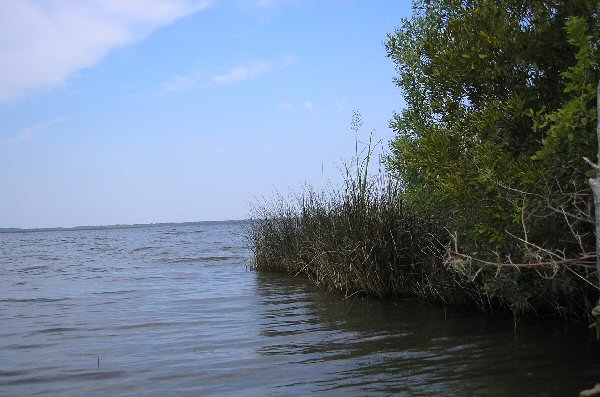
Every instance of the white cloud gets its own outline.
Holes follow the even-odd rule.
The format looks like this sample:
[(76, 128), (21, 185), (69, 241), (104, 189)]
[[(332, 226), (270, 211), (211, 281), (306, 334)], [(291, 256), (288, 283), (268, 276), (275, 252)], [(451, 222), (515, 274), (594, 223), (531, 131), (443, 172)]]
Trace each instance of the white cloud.
[(193, 70), (183, 76), (178, 76), (173, 78), (163, 86), (164, 90), (170, 92), (179, 93), (212, 86), (222, 86), (236, 83), (251, 79), (263, 74), (277, 70), (295, 62), (295, 57), (291, 55), (287, 55), (278, 61), (256, 62), (251, 62), (235, 66), (224, 72), (207, 79), (204, 74), (199, 70)]
[(302, 109), (310, 111), (315, 109), (315, 103), (309, 100), (304, 101), (300, 103), (286, 102), (278, 103), (280, 104), (276, 107), (281, 110), (285, 110)]
[(20, 143), (34, 139), (35, 137), (40, 131), (45, 130), (56, 124), (62, 123), (68, 120), (66, 117), (61, 116), (54, 119), (49, 120), (41, 122), (29, 127), (22, 130), (18, 134), (11, 138), (6, 141), (12, 145), (16, 145)]
[(164, 85), (164, 90), (169, 92), (176, 93), (186, 92), (206, 86), (206, 84), (203, 73), (198, 70), (194, 70), (184, 76), (179, 76), (172, 78), (169, 82)]
[(232, 68), (223, 74), (212, 77), (212, 82), (218, 85), (226, 85), (246, 80), (271, 71), (276, 68), (277, 64), (269, 62), (254, 62), (243, 65), (240, 65)]
[(263, 8), (268, 8), (280, 6), (281, 0), (250, 0), (252, 1), (248, 1), (249, 5), (254, 7)]
[(248, 7), (263, 10), (273, 9), (278, 8), (285, 4), (289, 4), (290, 3), (295, 5), (299, 4), (303, 2), (303, 0), (238, 0), (237, 3), (244, 7)]
[(7, 101), (27, 92), (42, 87), (49, 87), (62, 83), (73, 73), (95, 64), (112, 50), (142, 39), (158, 27), (168, 24), (179, 18), (196, 12), (209, 6), (213, 0), (100, 0), (78, 1), (8, 0), (0, 2), (0, 103)]
[(292, 103), (288, 102), (282, 102), (284, 103), (280, 103), (278, 106), (279, 109), (286, 110), (293, 109), (294, 107), (294, 105)]

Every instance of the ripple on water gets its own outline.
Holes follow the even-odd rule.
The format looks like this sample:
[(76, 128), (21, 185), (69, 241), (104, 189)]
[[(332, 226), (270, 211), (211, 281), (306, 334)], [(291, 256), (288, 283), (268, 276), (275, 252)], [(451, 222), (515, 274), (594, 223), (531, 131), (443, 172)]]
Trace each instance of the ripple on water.
[(302, 279), (279, 274), (252, 273), (245, 268), (249, 252), (236, 224), (194, 224), (111, 229), (0, 234), (0, 395), (138, 396), (143, 395), (307, 395), (311, 394), (351, 396), (374, 395), (476, 395), (503, 396), (573, 395), (598, 381), (600, 348), (585, 328), (551, 324), (514, 334), (512, 319), (491, 318), (478, 314), (467, 314), (412, 302), (384, 303), (354, 296), (349, 300), (316, 288)]

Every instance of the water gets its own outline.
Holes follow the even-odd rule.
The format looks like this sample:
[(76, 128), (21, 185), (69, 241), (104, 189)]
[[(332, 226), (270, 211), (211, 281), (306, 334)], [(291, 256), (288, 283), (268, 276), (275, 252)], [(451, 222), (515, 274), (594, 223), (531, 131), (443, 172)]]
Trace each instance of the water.
[(569, 396), (600, 381), (600, 345), (585, 327), (553, 320), (527, 322), (516, 335), (512, 320), (418, 304), (412, 301), (385, 303), (354, 297), (348, 299), (317, 289), (304, 279), (278, 274), (259, 274), (246, 269), (249, 252), (245, 249), (239, 223), (202, 223), (140, 227), (0, 233), (0, 396), (139, 396), (216, 395), (220, 396), (321, 395), (361, 396), (365, 395), (524, 396)]

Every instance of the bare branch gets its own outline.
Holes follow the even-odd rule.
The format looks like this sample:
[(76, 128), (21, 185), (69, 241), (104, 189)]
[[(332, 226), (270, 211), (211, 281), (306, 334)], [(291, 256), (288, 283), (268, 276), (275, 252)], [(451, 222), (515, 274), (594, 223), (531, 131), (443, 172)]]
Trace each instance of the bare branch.
[[(580, 216), (576, 214), (568, 212), (561, 208), (557, 208), (552, 204), (551, 199), (551, 195), (544, 196), (537, 193), (527, 192), (508, 186), (496, 181), (493, 182), (497, 185), (502, 188), (527, 197), (527, 196), (536, 197), (546, 202), (546, 205), (549, 210), (555, 213), (560, 215), (567, 216), (573, 219), (590, 224), (594, 224), (594, 222), (591, 218), (585, 217)], [(570, 196), (576, 196), (579, 194), (577, 192), (571, 193), (566, 194), (561, 191), (564, 194)]]
[(583, 160), (589, 165), (597, 171), (600, 171), (600, 167), (599, 165), (594, 163), (586, 157), (583, 157)]
[[(511, 267), (520, 269), (523, 268), (535, 268), (561, 266), (570, 266), (588, 268), (595, 268), (596, 255), (591, 253), (585, 254), (575, 258), (570, 258), (551, 260), (532, 263), (514, 263), (509, 258), (509, 262), (501, 263), (488, 261), (473, 257), (469, 255), (456, 252), (450, 252), (452, 256), (457, 257), (464, 261), (472, 261), (484, 265), (498, 268), (507, 267)], [(450, 267), (454, 265), (447, 261)], [(600, 287), (594, 285), (595, 288), (600, 289)]]

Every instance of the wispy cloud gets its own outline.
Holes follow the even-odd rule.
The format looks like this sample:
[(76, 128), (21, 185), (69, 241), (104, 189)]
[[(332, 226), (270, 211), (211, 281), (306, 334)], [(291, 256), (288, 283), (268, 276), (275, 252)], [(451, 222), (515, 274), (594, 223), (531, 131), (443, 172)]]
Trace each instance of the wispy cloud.
[(267, 73), (275, 69), (277, 65), (271, 62), (254, 62), (243, 65), (239, 65), (232, 68), (223, 74), (217, 75), (212, 78), (212, 82), (218, 85), (226, 85), (239, 82), (253, 78), (259, 75)]
[(271, 10), (280, 8), (284, 6), (293, 5), (297, 6), (305, 3), (309, 3), (313, 0), (237, 0), (237, 4), (243, 7), (250, 8), (261, 10)]
[(141, 40), (158, 27), (171, 23), (181, 17), (197, 12), (210, 6), (213, 0), (105, 0), (71, 1), (20, 0), (16, 1), (0, 1), (0, 87), (0, 104), (37, 88), (54, 86), (63, 82), (73, 73), (95, 64), (113, 49)]
[(314, 109), (315, 106), (313, 102), (306, 100), (308, 101), (304, 101), (303, 106), (304, 109), (310, 110)]
[(294, 107), (294, 105), (292, 103), (288, 102), (282, 102), (284, 103), (280, 103), (278, 107), (279, 109), (286, 110), (293, 109)]
[(307, 100), (306, 100), (298, 104), (291, 102), (283, 102), (278, 105), (278, 108), (282, 110), (302, 109), (311, 111), (315, 109), (315, 105), (313, 101)]
[(189, 91), (201, 88), (207, 86), (206, 80), (203, 73), (199, 70), (194, 70), (183, 76), (177, 76), (173, 78), (163, 86), (163, 89), (168, 92), (175, 93), (180, 93)]
[(16, 145), (26, 141), (29, 141), (35, 138), (36, 135), (41, 131), (48, 129), (54, 125), (62, 123), (68, 120), (66, 117), (61, 116), (53, 119), (41, 122), (26, 128), (22, 130), (17, 134), (6, 141), (11, 145)]
[(214, 86), (223, 86), (241, 82), (278, 70), (295, 62), (295, 56), (288, 55), (277, 61), (253, 62), (237, 65), (222, 73), (216, 74), (208, 78), (199, 70), (193, 70), (185, 75), (175, 77), (163, 86), (164, 90), (169, 92), (178, 93)]

